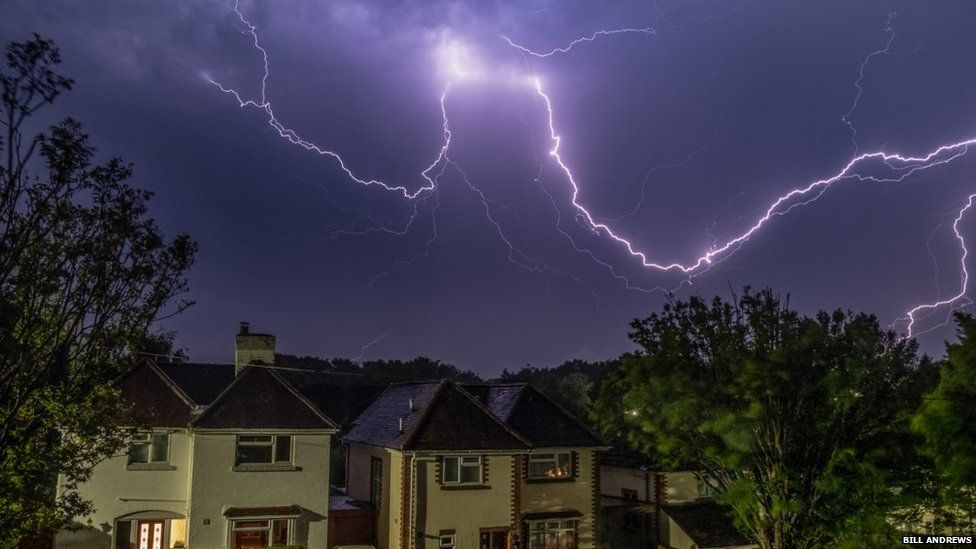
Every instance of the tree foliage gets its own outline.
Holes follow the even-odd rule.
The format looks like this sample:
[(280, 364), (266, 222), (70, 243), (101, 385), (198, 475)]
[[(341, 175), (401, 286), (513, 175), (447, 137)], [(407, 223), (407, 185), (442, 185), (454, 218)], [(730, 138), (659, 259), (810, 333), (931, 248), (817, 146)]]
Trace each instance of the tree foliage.
[[(30, 40), (8, 44), (5, 69), (0, 74), (0, 319), (0, 545), (5, 546), (24, 535), (55, 528), (91, 509), (73, 489), (88, 477), (93, 465), (119, 448), (124, 434), (117, 427), (125, 412), (108, 383), (129, 364), (127, 351), (144, 340), (148, 327), (168, 304), (177, 312), (189, 303), (177, 298), (187, 290), (183, 274), (192, 262), (196, 247), (185, 234), (167, 242), (146, 212), (150, 194), (130, 186), (131, 167), (117, 158), (96, 165), (94, 151), (80, 124), (69, 118), (32, 137), (26, 132), (32, 115), (71, 88), (73, 82), (55, 71), (61, 57), (54, 43), (36, 36)], [(54, 492), (59, 475), (62, 489)]]
[(956, 314), (959, 342), (947, 346), (947, 360), (942, 364), (937, 385), (925, 398), (911, 422), (912, 429), (924, 439), (923, 451), (932, 459), (942, 482), (938, 483), (938, 505), (933, 509), (938, 528), (969, 532), (976, 528), (976, 321), (972, 315)]
[(608, 367), (606, 363), (572, 360), (552, 368), (527, 366), (514, 372), (505, 369), (496, 381), (500, 383), (529, 383), (543, 392), (581, 420), (588, 421), (599, 386)]
[(915, 343), (881, 329), (875, 316), (838, 311), (805, 317), (790, 309), (768, 289), (757, 293), (747, 290), (729, 303), (718, 298), (710, 302), (697, 298), (667, 304), (661, 313), (633, 322), (631, 337), (641, 350), (621, 358), (602, 386), (594, 417), (609, 436), (626, 438), (635, 448), (654, 455), (670, 468), (696, 470), (712, 483), (739, 529), (762, 548), (886, 545), (895, 540), (888, 519), (894, 511), (915, 505), (917, 479), (924, 475), (924, 463), (915, 455), (915, 439), (908, 431), (908, 420), (932, 377), (933, 365), (917, 358)]

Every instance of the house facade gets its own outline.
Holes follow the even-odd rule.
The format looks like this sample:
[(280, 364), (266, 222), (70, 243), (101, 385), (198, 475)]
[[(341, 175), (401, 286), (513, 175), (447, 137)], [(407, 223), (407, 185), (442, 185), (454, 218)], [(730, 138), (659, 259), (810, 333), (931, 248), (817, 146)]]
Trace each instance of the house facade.
[(362, 413), (342, 439), (347, 445), (348, 497), (373, 505), (376, 511), (376, 546), (381, 549), (451, 548), (485, 548), (571, 549), (596, 547), (599, 482), (599, 453), (604, 449), (602, 443), (576, 419), (535, 389), (526, 385), (462, 386), (449, 381), (425, 383), (409, 383), (390, 386)]
[(274, 364), (274, 336), (250, 333), (244, 324), (237, 338), (236, 364), (158, 363), (144, 359), (116, 383), (124, 397), (145, 420), (124, 451), (96, 465), (90, 480), (79, 487), (79, 494), (94, 503), (94, 513), (80, 524), (55, 536), (56, 549), (168, 549), (182, 547), (204, 549), (292, 545), (323, 548), (327, 546), (330, 448), (337, 424), (280, 373), (264, 366)]

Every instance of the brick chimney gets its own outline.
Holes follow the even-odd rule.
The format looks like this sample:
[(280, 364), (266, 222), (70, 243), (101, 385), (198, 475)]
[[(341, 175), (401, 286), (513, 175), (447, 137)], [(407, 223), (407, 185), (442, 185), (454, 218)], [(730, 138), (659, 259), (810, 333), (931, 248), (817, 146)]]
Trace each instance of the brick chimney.
[(236, 337), (235, 352), (235, 375), (239, 375), (247, 365), (254, 364), (275, 365), (275, 349), (276, 345), (275, 336), (267, 334), (250, 333), (248, 322), (241, 322), (239, 331)]

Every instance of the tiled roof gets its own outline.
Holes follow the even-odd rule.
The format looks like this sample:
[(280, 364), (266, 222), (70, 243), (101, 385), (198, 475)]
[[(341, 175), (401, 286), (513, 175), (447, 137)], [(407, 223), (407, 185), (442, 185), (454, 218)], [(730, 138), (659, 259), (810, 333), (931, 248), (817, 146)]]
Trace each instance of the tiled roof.
[[(116, 381), (124, 400), (131, 404), (139, 417), (150, 427), (193, 427), (219, 429), (337, 429), (336, 425), (325, 412), (276, 372), (265, 368), (249, 367), (238, 376), (234, 376), (234, 366), (222, 364), (167, 363), (159, 364), (145, 358)], [(327, 402), (323, 395), (321, 402)]]
[[(458, 385), (450, 381), (391, 385), (356, 420), (344, 439), (348, 441), (400, 449), (454, 450), (471, 449), (515, 449), (537, 447), (599, 447), (603, 443), (577, 420), (537, 390), (526, 384), (504, 385)], [(401, 417), (403, 421), (403, 431), (398, 430)], [(414, 411), (408, 408), (412, 400)]]
[[(405, 450), (463, 450), (486, 449), (506, 450), (527, 449), (529, 445), (489, 411), (474, 397), (451, 381), (392, 384), (356, 419), (349, 431), (343, 438), (347, 441)], [(403, 430), (399, 429), (402, 418)]]
[(116, 381), (116, 385), (121, 391), (122, 399), (132, 406), (140, 420), (152, 427), (184, 427), (192, 418), (192, 406), (187, 396), (158, 370), (150, 360), (144, 360)]
[(661, 507), (667, 515), (671, 517), (692, 540), (702, 549), (740, 546), (749, 544), (748, 539), (735, 529), (725, 509), (713, 501), (709, 500), (700, 502), (676, 504), (666, 504)]
[(387, 386), (337, 384), (329, 375), (310, 372), (279, 371), (279, 374), (328, 417), (342, 426), (354, 420)]
[(509, 385), (477, 386), (465, 386), (474, 394), (496, 415), (536, 447), (586, 447), (603, 446), (602, 442), (585, 426), (575, 417), (529, 384), (511, 384)]
[(181, 363), (157, 363), (158, 367), (190, 397), (196, 405), (209, 405), (235, 378), (235, 368), (233, 364)]
[(248, 367), (210, 404), (204, 412), (190, 423), (193, 427), (209, 429), (334, 429), (338, 427), (275, 372), (266, 368)]

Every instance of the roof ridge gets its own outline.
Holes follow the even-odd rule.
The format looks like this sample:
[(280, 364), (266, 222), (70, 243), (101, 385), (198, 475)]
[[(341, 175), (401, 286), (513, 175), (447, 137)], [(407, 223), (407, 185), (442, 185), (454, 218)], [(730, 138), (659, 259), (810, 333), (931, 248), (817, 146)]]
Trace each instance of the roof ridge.
[(414, 439), (419, 431), (420, 427), (428, 418), (435, 402), (443, 392), (448, 382), (446, 379), (442, 379), (438, 384), (437, 388), (420, 415), (416, 423), (401, 443), (400, 450), (405, 449)]
[[(561, 413), (575, 423), (581, 428), (595, 438), (598, 442), (603, 443), (602, 437), (597, 434), (587, 425), (542, 391), (530, 384), (525, 385), (552, 405)], [(522, 398), (524, 392), (521, 392), (516, 402), (515, 406)]]
[(451, 383), (465, 396), (474, 403), (490, 417), (518, 440), (530, 448), (535, 446), (531, 442), (491, 411), (489, 407), (467, 391), (458, 384), (448, 381)]
[[(193, 407), (198, 405), (178, 384), (157, 365), (155, 361), (148, 357), (144, 357), (145, 362), (152, 371), (163, 380), (166, 385), (170, 387), (171, 390), (192, 409)], [(132, 370), (135, 370), (135, 366)]]
[(335, 429), (339, 428), (338, 424), (307, 399), (301, 392), (277, 372), (269, 369), (269, 371), (275, 379), (276, 379), (290, 392), (295, 396), (310, 409), (321, 419)]
[(199, 422), (210, 414), (215, 409), (217, 404), (222, 402), (231, 389), (239, 383), (245, 376), (249, 374), (249, 369), (245, 368), (241, 374), (235, 376), (234, 380), (230, 383), (215, 397), (211, 403), (207, 405), (201, 414), (197, 416), (194, 420), (190, 422), (191, 426)]

